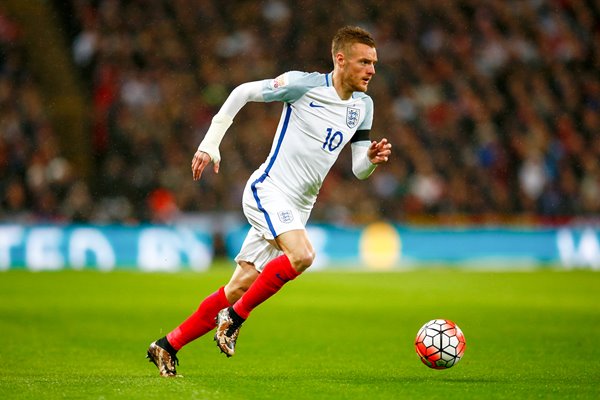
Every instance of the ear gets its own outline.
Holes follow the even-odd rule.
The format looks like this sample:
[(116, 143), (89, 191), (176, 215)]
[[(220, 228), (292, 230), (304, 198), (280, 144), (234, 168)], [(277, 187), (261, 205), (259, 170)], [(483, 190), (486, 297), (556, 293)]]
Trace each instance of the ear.
[(343, 67), (345, 63), (345, 57), (343, 53), (341, 52), (337, 52), (334, 57), (335, 63), (338, 67)]

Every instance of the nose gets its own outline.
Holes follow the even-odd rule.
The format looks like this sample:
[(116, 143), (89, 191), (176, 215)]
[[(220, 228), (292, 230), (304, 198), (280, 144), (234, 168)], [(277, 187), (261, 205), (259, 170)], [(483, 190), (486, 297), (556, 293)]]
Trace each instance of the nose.
[(370, 64), (367, 70), (367, 72), (369, 75), (373, 75), (377, 72), (375, 70), (375, 66), (374, 64)]

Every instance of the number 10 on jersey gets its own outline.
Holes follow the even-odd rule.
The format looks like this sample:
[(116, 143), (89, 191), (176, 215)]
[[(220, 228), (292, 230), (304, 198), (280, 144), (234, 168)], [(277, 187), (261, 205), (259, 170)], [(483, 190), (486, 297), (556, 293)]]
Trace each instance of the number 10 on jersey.
[(322, 148), (331, 152), (332, 152), (339, 147), (343, 140), (343, 133), (339, 131), (333, 132), (333, 128), (327, 128), (327, 135), (323, 143)]

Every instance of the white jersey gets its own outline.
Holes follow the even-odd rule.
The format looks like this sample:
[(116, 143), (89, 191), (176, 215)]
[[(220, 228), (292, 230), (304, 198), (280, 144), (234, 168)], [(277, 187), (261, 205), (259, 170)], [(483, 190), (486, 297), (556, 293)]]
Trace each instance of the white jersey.
[(258, 183), (271, 185), (280, 191), (293, 204), (300, 210), (311, 211), (319, 191), (328, 172), (337, 159), (342, 149), (353, 137), (357, 131), (369, 131), (372, 125), (373, 111), (373, 102), (369, 96), (361, 92), (356, 92), (347, 100), (341, 100), (332, 84), (332, 74), (310, 73), (291, 71), (271, 80), (265, 80), (262, 93), (265, 102), (280, 101), (285, 103), (274, 141), (267, 159), (250, 178), (253, 191)]

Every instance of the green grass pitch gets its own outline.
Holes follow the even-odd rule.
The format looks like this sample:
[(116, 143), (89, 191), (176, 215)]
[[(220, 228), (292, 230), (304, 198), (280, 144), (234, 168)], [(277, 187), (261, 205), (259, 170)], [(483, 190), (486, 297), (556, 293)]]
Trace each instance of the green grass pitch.
[[(228, 279), (231, 270), (222, 266), (205, 273), (149, 274), (134, 272), (78, 272), (70, 271), (38, 273), (15, 271), (0, 273), (0, 398), (5, 399), (318, 399), (466, 399), (545, 398), (600, 399), (600, 274), (588, 271), (481, 272), (452, 269), (431, 269), (384, 273), (350, 272), (309, 272), (285, 287), (279, 294), (256, 309), (241, 331), (236, 356), (230, 359), (219, 353), (210, 334), (194, 342), (179, 352), (181, 378), (159, 378), (156, 368), (144, 358), (148, 343), (165, 334), (195, 310), (200, 300)], [(452, 319), (464, 330), (467, 346), (464, 357), (454, 368), (442, 371), (430, 370), (419, 361), (412, 344), (420, 326), (434, 317)]]

